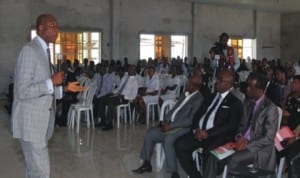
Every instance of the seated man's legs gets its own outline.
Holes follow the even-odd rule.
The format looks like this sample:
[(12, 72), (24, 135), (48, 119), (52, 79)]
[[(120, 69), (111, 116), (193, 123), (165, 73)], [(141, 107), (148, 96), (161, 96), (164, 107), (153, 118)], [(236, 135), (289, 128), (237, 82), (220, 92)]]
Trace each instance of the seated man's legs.
[(232, 156), (228, 158), (228, 164), (227, 162), (228, 168), (228, 172), (230, 172), (230, 171), (238, 166), (248, 166), (249, 164), (253, 164), (255, 158), (255, 154), (258, 154), (252, 152), (247, 149), (246, 150), (235, 152)]
[(93, 108), (95, 108), (94, 112), (95, 114), (95, 118), (96, 122), (94, 123), (98, 123), (98, 117), (102, 118), (101, 119), (101, 120), (100, 124), (96, 124), (96, 126), (100, 126), (105, 125), (107, 121), (106, 116), (106, 107), (108, 104), (109, 100), (109, 96), (102, 96), (102, 97), (95, 99), (94, 103), (95, 107)]
[(117, 96), (110, 97), (108, 105), (107, 116), (107, 120), (106, 127), (102, 130), (108, 130), (112, 129), (113, 125), (113, 119), (116, 118), (116, 106), (120, 104), (128, 103), (128, 100), (124, 100), (122, 96), (119, 95)]
[(212, 178), (216, 178), (218, 174), (223, 170), (220, 169), (223, 169), (225, 165), (226, 160), (220, 160), (211, 154), (209, 155), (208, 156), (208, 157), (206, 161), (205, 168), (203, 170), (203, 177)]
[(152, 156), (154, 144), (158, 142), (162, 142), (165, 137), (165, 133), (161, 132), (160, 128), (156, 127), (154, 127), (149, 129), (148, 130), (146, 134), (145, 134), (143, 147), (142, 148), (140, 156), (143, 160), (148, 160), (150, 161)]
[(152, 171), (151, 162), (150, 164), (153, 151), (154, 144), (157, 142), (162, 142), (165, 137), (166, 134), (162, 132), (161, 132), (160, 128), (156, 127), (155, 127), (148, 129), (146, 135), (145, 133), (144, 141), (140, 155), (141, 159), (143, 159), (144, 162), (143, 165), (139, 168), (132, 171), (139, 174), (146, 172), (150, 172)]
[(178, 138), (180, 138), (180, 136), (184, 135), (189, 132), (189, 129), (182, 129), (174, 133), (170, 134), (167, 134), (167, 132), (163, 142), (163, 145), (166, 157), (166, 170), (169, 172), (173, 172), (171, 173), (177, 172), (177, 162), (175, 150), (175, 143)]
[(202, 177), (198, 170), (197, 169), (192, 156), (193, 151), (202, 146), (203, 146), (203, 142), (194, 139), (194, 136), (192, 132), (189, 133), (179, 138), (176, 142), (175, 147), (176, 151), (176, 155), (183, 169), (190, 177), (191, 178), (200, 178)]

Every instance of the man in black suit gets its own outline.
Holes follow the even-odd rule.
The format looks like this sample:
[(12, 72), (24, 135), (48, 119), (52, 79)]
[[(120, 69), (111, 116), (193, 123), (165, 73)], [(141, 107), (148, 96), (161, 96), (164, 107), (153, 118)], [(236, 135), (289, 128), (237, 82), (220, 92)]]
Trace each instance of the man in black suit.
[(202, 166), (204, 165), (208, 156), (209, 151), (233, 139), (237, 131), (238, 126), (243, 113), (243, 105), (241, 101), (230, 92), (233, 86), (234, 79), (234, 75), (231, 71), (227, 70), (221, 70), (217, 76), (216, 87), (217, 93), (213, 95), (213, 97), (208, 99), (199, 109), (193, 120), (192, 129), (189, 133), (179, 138), (175, 145), (177, 157), (184, 171), (192, 178), (197, 178), (202, 177), (198, 171), (192, 157), (192, 152), (201, 146), (203, 149), (203, 161)]

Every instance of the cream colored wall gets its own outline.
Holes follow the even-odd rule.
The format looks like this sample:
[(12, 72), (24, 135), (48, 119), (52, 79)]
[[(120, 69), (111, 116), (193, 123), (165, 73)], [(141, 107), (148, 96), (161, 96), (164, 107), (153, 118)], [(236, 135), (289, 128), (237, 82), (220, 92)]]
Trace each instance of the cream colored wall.
[[(23, 0), (0, 0), (0, 37), (1, 41), (0, 46), (0, 93), (6, 91), (9, 81), (9, 76), (13, 74), (14, 67), (18, 53), (22, 45), (28, 41), (30, 28), (34, 26), (36, 17), (41, 13), (47, 12), (53, 14), (57, 17), (59, 24), (62, 29), (75, 30), (100, 30), (103, 36), (102, 47), (102, 57), (105, 59), (121, 59), (125, 56), (129, 57), (129, 62), (133, 63), (137, 61), (139, 54), (139, 34), (142, 33), (186, 34), (190, 36), (189, 53), (190, 57), (195, 56), (202, 59), (207, 53), (208, 50), (222, 32), (226, 32), (231, 35), (247, 37), (257, 37), (258, 41), (261, 45), (273, 45), (277, 48), (271, 49), (263, 49), (259, 47), (258, 54), (258, 58), (264, 57), (273, 58), (280, 56), (280, 43), (281, 19), (279, 13), (274, 13), (257, 11), (257, 14), (251, 9), (223, 6), (217, 6), (197, 4), (194, 5), (194, 12), (192, 9), (192, 4), (190, 1), (174, 0), (73, 0), (64, 1), (60, 0), (45, 0), (41, 1)], [(191, 17), (194, 13), (194, 19)]]

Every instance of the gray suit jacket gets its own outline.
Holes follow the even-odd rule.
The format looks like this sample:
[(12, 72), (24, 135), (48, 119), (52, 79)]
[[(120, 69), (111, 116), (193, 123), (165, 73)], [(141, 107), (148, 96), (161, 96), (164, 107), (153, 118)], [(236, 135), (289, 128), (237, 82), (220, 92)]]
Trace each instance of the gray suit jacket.
[[(260, 106), (255, 113), (252, 120), (251, 124), (250, 140), (247, 146), (248, 150), (252, 152), (257, 153), (258, 159), (258, 166), (265, 169), (274, 170), (276, 165), (276, 157), (275, 153), (274, 140), (277, 129), (278, 118), (277, 105), (273, 104), (266, 96), (260, 105)], [(245, 107), (245, 118), (249, 118), (252, 111), (253, 105), (251, 101), (246, 101), (244, 105)], [(243, 123), (242, 128), (244, 134), (247, 128), (247, 119), (244, 119), (242, 123)]]
[[(197, 92), (183, 105), (176, 114), (172, 123), (171, 121), (171, 128), (186, 128), (190, 129), (191, 125), (192, 125), (192, 121), (195, 114), (199, 108), (203, 101), (203, 97), (201, 93), (199, 92)], [(171, 120), (172, 115), (176, 109), (180, 106), (183, 101), (185, 97), (184, 94), (178, 99), (178, 100), (175, 105), (168, 113), (165, 117), (165, 120)]]
[(53, 95), (49, 94), (46, 80), (51, 78), (51, 74), (49, 66), (48, 58), (37, 37), (23, 47), (19, 55), (15, 69), (14, 82), (14, 99), (12, 113), (12, 127), (13, 137), (23, 139), (21, 140), (39, 143), (47, 141), (52, 135), (54, 126), (54, 113), (53, 102), (54, 98)]

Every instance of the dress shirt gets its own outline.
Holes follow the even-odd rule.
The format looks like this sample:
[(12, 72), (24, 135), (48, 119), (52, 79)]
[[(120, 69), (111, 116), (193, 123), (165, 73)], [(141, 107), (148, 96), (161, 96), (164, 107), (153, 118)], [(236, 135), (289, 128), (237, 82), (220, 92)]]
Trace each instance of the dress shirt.
[[(96, 97), (98, 98), (106, 95), (112, 92), (114, 84), (114, 82), (110, 74), (105, 73), (103, 77), (102, 75), (103, 82), (102, 80), (102, 85), (100, 95), (99, 93)], [(98, 85), (101, 79), (101, 76), (99, 76), (101, 75), (97, 76), (97, 83)], [(96, 91), (96, 93), (98, 93), (100, 89), (101, 88), (97, 88)]]
[(149, 76), (146, 77), (145, 86), (147, 88), (146, 91), (147, 92), (159, 91), (160, 87), (159, 89), (159, 77), (156, 73), (152, 76), (151, 80)]
[(251, 129), (251, 123), (253, 119), (255, 114), (256, 114), (257, 109), (259, 108), (260, 104), (263, 100), (264, 98), (264, 94), (263, 96), (259, 98), (259, 99), (255, 101), (255, 104), (252, 111), (251, 111), (252, 113), (250, 114), (250, 118), (248, 118), (248, 122), (249, 124), (247, 125), (247, 129), (244, 135), (245, 138), (249, 141), (250, 141)]
[[(124, 83), (126, 82), (126, 84), (123, 88), (121, 92), (121, 96), (122, 94), (126, 100), (132, 100), (136, 98), (138, 90), (138, 85), (137, 78), (136, 76), (132, 76), (124, 75), (122, 79), (119, 86), (112, 92), (115, 94), (119, 93), (123, 84)], [(128, 78), (128, 80), (126, 79)], [(127, 83), (126, 81), (127, 80)]]
[[(49, 63), (48, 58), (48, 51), (47, 53), (48, 46), (44, 40), (39, 36), (37, 35), (36, 37), (38, 41), (39, 41), (43, 48), (44, 52), (47, 57), (47, 63)], [(46, 84), (48, 89), (49, 94), (53, 94), (54, 92), (54, 88), (51, 78), (46, 80)], [(51, 56), (50, 57), (51, 59)]]
[[(207, 121), (206, 128), (206, 130), (213, 128), (214, 124), (214, 121), (216, 113), (220, 105), (223, 101), (226, 96), (227, 96), (230, 91), (230, 90), (227, 91), (223, 93), (217, 93), (217, 94), (207, 110), (208, 112), (209, 110), (213, 105), (220, 95), (221, 97), (218, 102), (218, 103), (214, 109), (211, 113)], [(202, 117), (199, 122), (199, 128), (202, 128), (203, 126), (204, 119), (207, 113), (207, 111)]]
[(175, 109), (171, 117), (171, 121), (174, 121), (174, 119), (177, 113), (189, 100), (192, 96), (198, 92), (198, 90), (195, 91), (191, 94), (188, 93), (190, 92), (185, 92), (185, 98), (182, 102), (176, 109), (176, 111)]
[[(173, 77), (168, 78), (167, 83), (167, 87), (174, 87), (172, 86), (177, 85), (177, 88), (180, 84), (180, 78), (177, 74), (176, 76), (172, 78)], [(165, 94), (174, 94), (175, 96), (176, 90), (176, 89), (172, 90), (167, 90)]]

